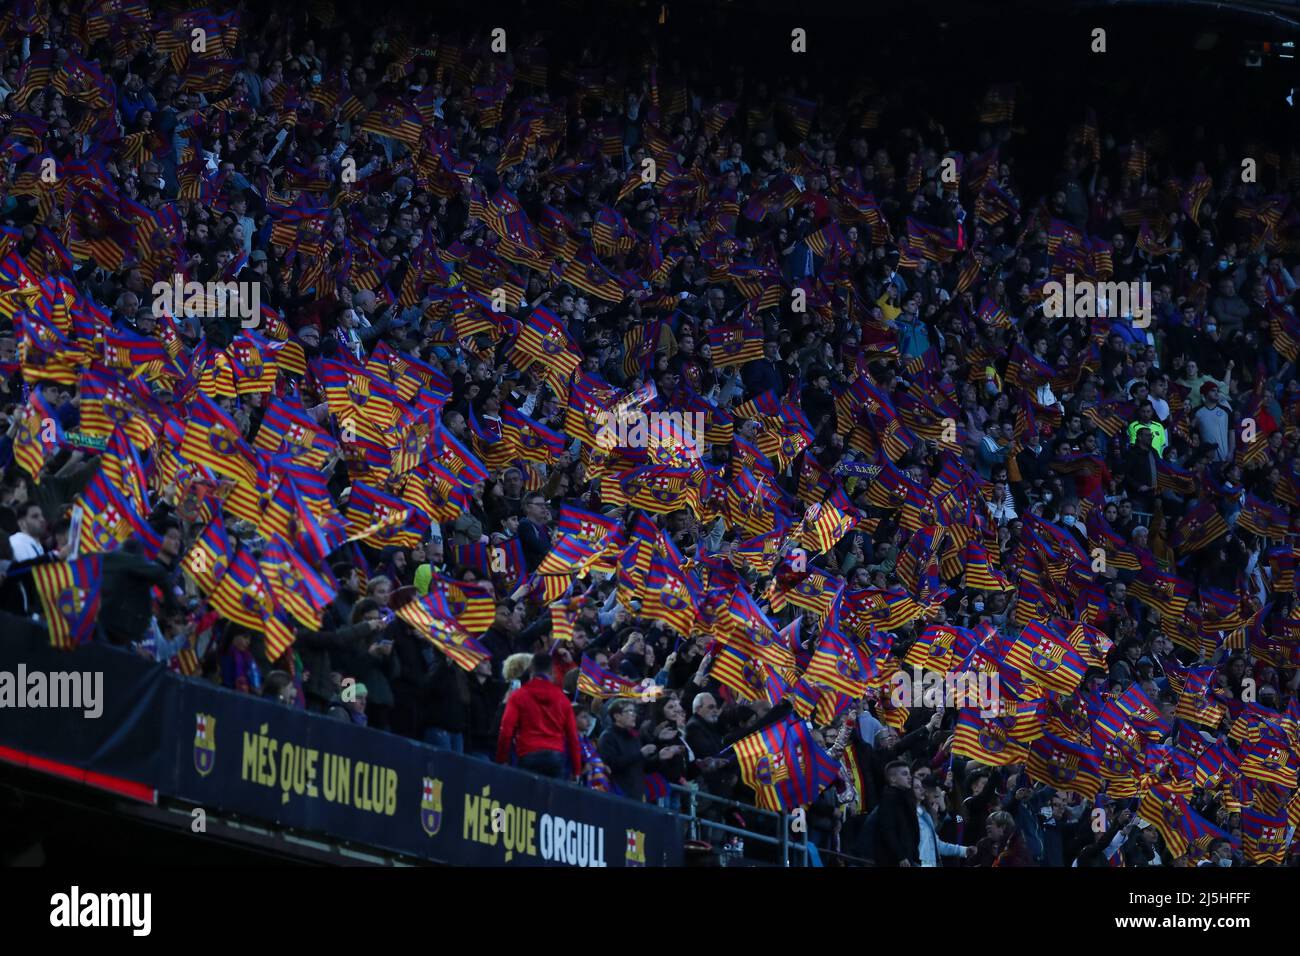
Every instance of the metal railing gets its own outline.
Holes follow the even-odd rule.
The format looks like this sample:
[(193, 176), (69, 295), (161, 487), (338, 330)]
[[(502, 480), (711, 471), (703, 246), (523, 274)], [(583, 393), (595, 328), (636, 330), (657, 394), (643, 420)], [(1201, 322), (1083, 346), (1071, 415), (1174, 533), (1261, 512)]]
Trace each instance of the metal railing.
[[(874, 866), (872, 861), (840, 851), (815, 847), (809, 843), (809, 829), (806, 825), (798, 834), (798, 839), (792, 838), (791, 817), (785, 814), (758, 808), (752, 805), (671, 783), (668, 790), (678, 799), (676, 805), (669, 808), (685, 823), (685, 838), (693, 840), (700, 839), (702, 833), (717, 833), (753, 841), (760, 844), (777, 847), (780, 865), (787, 868), (793, 866), (808, 867), (814, 865), (813, 858), (819, 858), (823, 867), (834, 860), (843, 866)], [(746, 820), (767, 819), (774, 822), (777, 836), (701, 816), (700, 803), (738, 811)], [(680, 809), (683, 803), (686, 807), (685, 813)], [(725, 852), (723, 858), (724, 866), (727, 859)], [(797, 862), (790, 861), (793, 854)]]
[[(789, 867), (792, 852), (799, 855), (799, 866), (809, 866), (808, 827), (803, 828), (799, 840), (791, 840), (790, 822), (785, 814), (762, 809), (730, 799), (719, 797), (701, 790), (670, 784), (669, 791), (679, 797), (678, 808), (684, 796), (687, 809), (686, 813), (676, 810), (679, 817), (684, 819), (688, 839), (701, 839), (701, 832), (716, 832), (777, 847), (781, 866)], [(775, 824), (776, 836), (700, 816), (699, 807), (701, 802), (740, 812), (747, 819), (771, 819)]]

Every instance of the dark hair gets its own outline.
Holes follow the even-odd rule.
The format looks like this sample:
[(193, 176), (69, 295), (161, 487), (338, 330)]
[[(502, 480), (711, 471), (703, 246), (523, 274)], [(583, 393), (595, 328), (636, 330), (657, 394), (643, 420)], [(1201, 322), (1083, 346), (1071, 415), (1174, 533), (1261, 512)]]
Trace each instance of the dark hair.
[(267, 676), (262, 688), (262, 696), (267, 697), (278, 696), (283, 689), (292, 683), (292, 678), (288, 673), (278, 670), (274, 670)]
[(372, 598), (367, 597), (360, 600), (354, 605), (350, 619), (350, 624), (355, 624), (361, 622), (366, 614), (372, 611), (381, 611), (379, 603)]
[(540, 652), (533, 655), (530, 669), (533, 675), (548, 673), (552, 669), (553, 663), (551, 656), (547, 653)]
[(887, 763), (883, 769), (886, 775), (897, 769), (906, 769), (910, 771), (910, 766), (905, 760), (897, 759)]
[(629, 700), (624, 699), (620, 699), (615, 701), (609, 706), (608, 713), (611, 719), (630, 709), (635, 709), (635, 703)]

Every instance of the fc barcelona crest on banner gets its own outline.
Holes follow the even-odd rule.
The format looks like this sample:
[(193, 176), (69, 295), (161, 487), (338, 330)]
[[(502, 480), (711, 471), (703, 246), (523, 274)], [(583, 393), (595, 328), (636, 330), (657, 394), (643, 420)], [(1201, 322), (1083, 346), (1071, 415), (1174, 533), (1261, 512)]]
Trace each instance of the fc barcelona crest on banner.
[(443, 784), (441, 780), (432, 778), (424, 777), (422, 783), (422, 794), (420, 806), (420, 814), (421, 826), (428, 836), (433, 837), (439, 832), (442, 819), (442, 794)]
[(629, 829), (626, 831), (627, 837), (626, 866), (644, 867), (646, 863), (645, 832)]
[(198, 712), (196, 716), (196, 731), (194, 747), (194, 761), (197, 772), (202, 776), (207, 776), (212, 770), (215, 764), (216, 745), (215, 740), (215, 716)]

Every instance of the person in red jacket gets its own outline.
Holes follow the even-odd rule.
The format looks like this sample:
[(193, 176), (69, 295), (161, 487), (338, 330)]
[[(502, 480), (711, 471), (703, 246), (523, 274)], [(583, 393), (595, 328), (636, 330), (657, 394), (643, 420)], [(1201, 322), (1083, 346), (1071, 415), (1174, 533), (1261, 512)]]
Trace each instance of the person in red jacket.
[(566, 757), (574, 777), (580, 776), (582, 766), (582, 754), (571, 704), (550, 676), (552, 659), (547, 653), (534, 654), (530, 670), (530, 679), (508, 697), (503, 717), (497, 747), (497, 763), (508, 763), (512, 746), (517, 756), (519, 767), (548, 777), (561, 778), (565, 777)]

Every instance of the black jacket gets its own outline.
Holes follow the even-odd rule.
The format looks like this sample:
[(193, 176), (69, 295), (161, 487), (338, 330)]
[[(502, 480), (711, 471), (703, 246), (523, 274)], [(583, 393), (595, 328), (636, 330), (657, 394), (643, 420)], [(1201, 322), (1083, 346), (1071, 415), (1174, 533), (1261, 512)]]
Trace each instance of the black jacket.
[(30, 478), (26, 479), (28, 500), (39, 503), (48, 523), (53, 524), (60, 516), (62, 509), (73, 501), (96, 474), (100, 466), (100, 459), (96, 457), (76, 462), (69, 460), (58, 470), (43, 477), (38, 486)]
[(369, 652), (370, 645), (380, 640), (393, 640), (395, 645), (397, 636), (407, 628), (402, 621), (394, 620), (381, 632), (373, 634), (367, 631), (337, 654), (331, 657), (336, 670), (367, 686), (369, 705), (374, 706), (391, 707), (394, 703), (393, 682), (400, 672), (395, 647), (391, 654), (377, 656)]
[(428, 699), (428, 721), (431, 726), (454, 733), (465, 733), (470, 729), (471, 711), (471, 695), (468, 672), (438, 651)]
[(686, 733), (687, 741), (697, 759), (716, 756), (724, 747), (722, 735), (716, 723), (710, 724), (698, 716), (694, 716), (686, 723)]
[(744, 364), (741, 371), (742, 379), (747, 395), (752, 397), (768, 391), (774, 392), (779, 396), (783, 395), (788, 388), (791, 377), (788, 365), (783, 361), (775, 363), (765, 357)]
[(640, 736), (618, 728), (611, 728), (602, 734), (598, 742), (599, 753), (609, 768), (612, 780), (621, 790), (624, 796), (639, 801), (645, 798), (645, 777), (650, 761), (640, 751), (646, 742)]
[(125, 644), (143, 639), (146, 630), (153, 615), (152, 590), (154, 586), (164, 585), (169, 576), (168, 569), (163, 565), (127, 551), (107, 552), (103, 557), (102, 593), (108, 597), (101, 603), (100, 619), (111, 643)]
[(919, 844), (920, 836), (915, 797), (910, 789), (887, 786), (882, 794), (875, 829), (875, 862), (880, 866), (896, 866), (903, 860), (908, 860), (914, 865), (919, 865)]
[(360, 623), (335, 630), (299, 630), (294, 646), (298, 651), (307, 675), (303, 688), (310, 709), (325, 709), (335, 694), (335, 690), (330, 679), (330, 673), (338, 669), (334, 661), (343, 659), (357, 640), (370, 633), (369, 624)]
[(505, 659), (513, 653), (513, 639), (511, 634), (494, 623), (483, 634), (479, 640), (490, 653), (493, 677), (500, 677)]
[(494, 752), (497, 744), (499, 727), (497, 714), (506, 689), (505, 682), (495, 677), (484, 679), (472, 674), (468, 677), (470, 694), (468, 738), (466, 742), (466, 749)]
[(1080, 851), (1093, 837), (1090, 826), (1091, 818), (1085, 814), (1080, 820), (1072, 822), (1067, 820), (1061, 821), (1051, 818), (1043, 822), (1040, 828), (1044, 855), (1043, 865), (1050, 867), (1070, 867)]
[[(686, 724), (686, 740), (696, 760), (718, 756), (725, 746), (725, 742), (717, 723), (711, 724), (694, 715)], [(702, 778), (708, 792), (718, 796), (730, 796), (738, 778), (736, 771), (731, 766), (719, 768), (703, 773)]]
[(397, 659), (397, 675), (392, 681), (394, 701), (391, 723), (393, 732), (418, 739), (429, 724), (434, 681), (436, 674), (438, 653), (428, 641), (418, 635), (399, 619), (395, 624), (402, 624), (394, 639), (393, 657)]
[(552, 542), (551, 526), (540, 527), (530, 520), (526, 518), (519, 523), (518, 536), (523, 549), (526, 565), (529, 572), (534, 572), (546, 554), (550, 551)]

